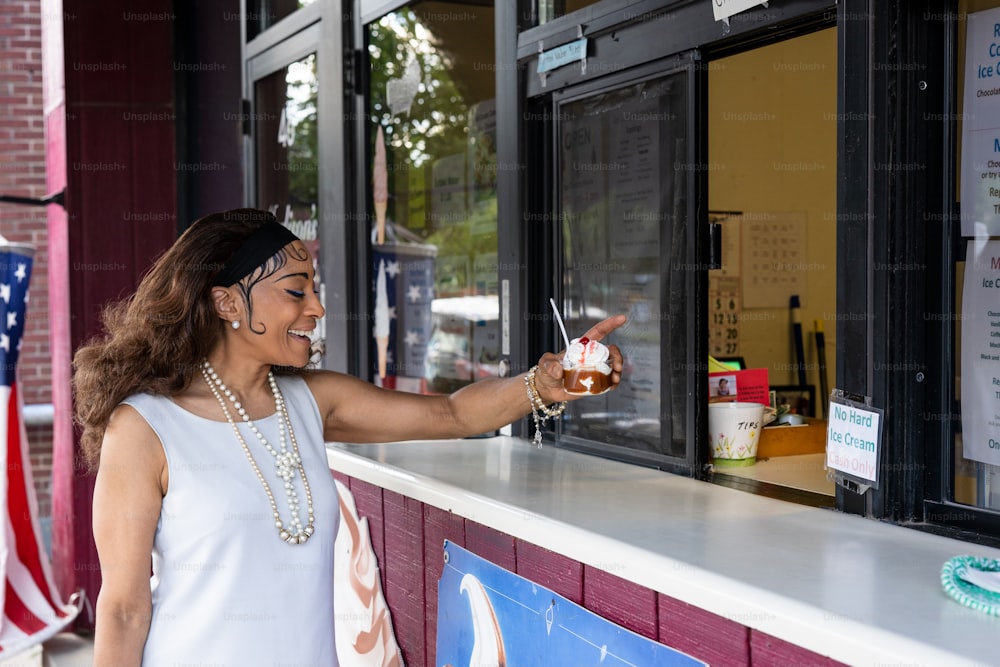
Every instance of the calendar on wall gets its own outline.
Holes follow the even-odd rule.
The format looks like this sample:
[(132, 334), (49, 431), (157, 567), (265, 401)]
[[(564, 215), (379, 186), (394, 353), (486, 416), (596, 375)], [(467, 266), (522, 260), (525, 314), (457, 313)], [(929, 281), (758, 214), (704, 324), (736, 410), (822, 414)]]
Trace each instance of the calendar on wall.
[(806, 215), (799, 212), (761, 212), (743, 214), (741, 222), (742, 232), (742, 266), (744, 270), (743, 295), (743, 305), (747, 308), (786, 308), (792, 295), (806, 295), (806, 270), (814, 267), (808, 263), (806, 252)]
[(721, 268), (709, 271), (708, 298), (709, 324), (709, 354), (718, 357), (738, 356), (740, 344), (741, 293), (742, 289), (741, 275), (741, 213), (714, 211), (709, 213), (709, 222), (721, 224), (722, 235)]
[(716, 357), (739, 356), (741, 306), (740, 299), (740, 279), (736, 277), (720, 277), (709, 278), (709, 354)]

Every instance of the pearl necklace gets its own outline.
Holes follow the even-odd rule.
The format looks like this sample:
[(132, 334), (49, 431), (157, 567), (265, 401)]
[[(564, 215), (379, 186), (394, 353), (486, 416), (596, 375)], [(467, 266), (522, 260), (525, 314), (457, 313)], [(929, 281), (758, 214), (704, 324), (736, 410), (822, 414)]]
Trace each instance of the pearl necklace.
[[(278, 415), (279, 450), (275, 450), (251, 420), (245, 409), (221, 379), (206, 359), (201, 366), (201, 371), (212, 393), (218, 401), (246, 456), (264, 489), (272, 509), (274, 524), (282, 540), (292, 545), (305, 543), (313, 534), (315, 521), (312, 495), (299, 454), (298, 447), (282, 394), (272, 373), (268, 372), (268, 379), (275, 402), (275, 408)], [(232, 402), (233, 407), (266, 451), (274, 458), (277, 475), (283, 481), (287, 502), (291, 516), (288, 528), (281, 519), (276, 502), (272, 492), (228, 408), (223, 395)], [(303, 489), (306, 497), (308, 523), (304, 528), (301, 522), (298, 496), (293, 483), (296, 469), (301, 477)], [(286, 443), (286, 428), (292, 446), (290, 451)]]

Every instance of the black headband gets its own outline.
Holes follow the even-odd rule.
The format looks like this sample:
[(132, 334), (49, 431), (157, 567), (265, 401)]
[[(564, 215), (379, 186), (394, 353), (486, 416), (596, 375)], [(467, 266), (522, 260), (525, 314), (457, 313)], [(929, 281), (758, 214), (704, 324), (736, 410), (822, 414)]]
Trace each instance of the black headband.
[(279, 251), (290, 243), (300, 240), (295, 234), (282, 224), (272, 221), (261, 226), (249, 237), (245, 241), (227, 262), (213, 282), (213, 286), (227, 287), (233, 285), (252, 272), (260, 267)]

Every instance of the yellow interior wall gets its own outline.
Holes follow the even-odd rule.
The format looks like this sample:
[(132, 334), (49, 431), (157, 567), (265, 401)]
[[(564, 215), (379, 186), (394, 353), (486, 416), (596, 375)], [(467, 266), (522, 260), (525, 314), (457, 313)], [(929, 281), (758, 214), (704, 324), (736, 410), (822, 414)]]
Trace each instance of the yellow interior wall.
[[(814, 320), (824, 321), (828, 388), (835, 388), (836, 304), (836, 186), (837, 54), (836, 30), (832, 28), (709, 62), (709, 209), (754, 213), (802, 212), (806, 217), (806, 271), (801, 313), (808, 382), (820, 390), (817, 352), (813, 336)], [(770, 384), (797, 384), (789, 308), (755, 309), (741, 318), (739, 353), (751, 367), (768, 367)]]

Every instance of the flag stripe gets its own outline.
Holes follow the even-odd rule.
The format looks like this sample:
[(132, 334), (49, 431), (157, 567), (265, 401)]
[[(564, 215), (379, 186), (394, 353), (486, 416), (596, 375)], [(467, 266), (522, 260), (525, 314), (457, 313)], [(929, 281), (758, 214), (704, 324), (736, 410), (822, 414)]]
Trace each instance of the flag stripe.
[(26, 648), (32, 646), (31, 636), (25, 633), (8, 619), (3, 617), (3, 630), (0, 634), (0, 655), (7, 653), (15, 654), (21, 652), (22, 648)]
[[(56, 607), (50, 604), (43, 590), (38, 588), (24, 564), (16, 559), (9, 559), (6, 566), (6, 578), (8, 583), (24, 604), (38, 617), (49, 622), (55, 622), (67, 614), (67, 608)], [(6, 536), (9, 541), (13, 539), (11, 525), (6, 526)]]
[[(23, 448), (14, 444), (26, 442), (20, 418), (20, 406), (18, 386), (15, 384), (8, 399), (8, 417), (8, 510), (14, 530), (17, 559), (25, 565), (35, 585), (44, 596), (48, 604), (54, 608), (58, 607), (52, 596), (48, 583), (45, 579), (38, 540), (34, 525), (34, 513), (28, 498), (26, 482), (26, 465)], [(10, 474), (18, 470), (21, 474)]]
[(19, 628), (28, 634), (34, 634), (46, 628), (46, 624), (28, 608), (14, 589), (9, 578), (6, 582), (5, 613), (5, 617), (10, 620)]

